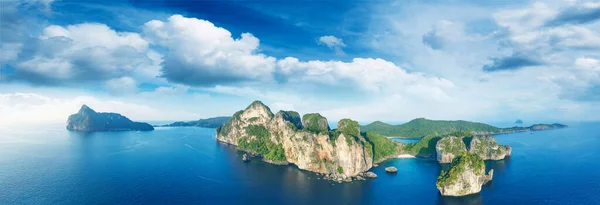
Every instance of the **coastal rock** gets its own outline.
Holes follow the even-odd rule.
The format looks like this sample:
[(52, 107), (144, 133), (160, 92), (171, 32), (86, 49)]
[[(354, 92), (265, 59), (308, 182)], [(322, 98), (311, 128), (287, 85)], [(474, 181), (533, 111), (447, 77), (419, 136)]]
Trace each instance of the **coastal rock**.
[(469, 149), (469, 153), (477, 154), (484, 160), (501, 160), (510, 155), (512, 151), (511, 147), (507, 145), (499, 145), (493, 136), (476, 136), (471, 139)]
[(391, 167), (386, 167), (385, 170), (386, 172), (393, 173), (397, 172), (397, 168), (393, 166), (389, 166)]
[(322, 116), (318, 113), (308, 113), (310, 114), (305, 114), (302, 118), (302, 125), (306, 130), (311, 131), (316, 133), (329, 132), (330, 130), (328, 123), (326, 118)]
[(128, 118), (117, 113), (108, 113), (96, 112), (92, 109), (85, 105), (83, 105), (78, 112), (79, 113), (73, 114), (68, 117), (66, 129), (73, 131), (89, 132), (104, 131), (127, 131), (131, 130), (138, 131), (149, 131), (154, 130), (154, 127), (149, 124), (140, 122), (134, 122), (129, 119)]
[(366, 172), (365, 175), (365, 177), (372, 178), (377, 178), (377, 175), (375, 173), (371, 172)]
[(361, 134), (358, 123), (348, 119), (342, 119), (338, 124), (339, 129), (330, 130), (326, 119), (318, 114), (307, 114), (300, 120), (297, 112), (291, 111), (280, 111), (274, 115), (269, 108), (259, 101), (255, 101), (244, 110), (236, 112), (230, 120), (217, 129), (217, 140), (237, 146), (241, 150), (261, 156), (266, 162), (278, 164), (283, 163), (292, 163), (301, 169), (329, 175), (325, 178), (341, 181), (370, 169), (373, 163), (372, 150), (364, 147), (371, 147)]
[(445, 137), (439, 140), (436, 145), (436, 150), (437, 160), (441, 163), (451, 163), (453, 159), (457, 156), (459, 156), (464, 153), (467, 152), (467, 149), (462, 139), (462, 138), (457, 137), (453, 136), (448, 136), (450, 137)]
[(242, 160), (245, 162), (247, 162), (251, 160), (251, 158), (248, 154), (244, 153), (242, 156)]
[(476, 154), (464, 153), (464, 154), (454, 159), (448, 172), (442, 171), (436, 182), (437, 188), (443, 196), (463, 196), (478, 193), (481, 191), (481, 186), (492, 179), (493, 171), (491, 169), (489, 175), (485, 175), (485, 165), (483, 160)]

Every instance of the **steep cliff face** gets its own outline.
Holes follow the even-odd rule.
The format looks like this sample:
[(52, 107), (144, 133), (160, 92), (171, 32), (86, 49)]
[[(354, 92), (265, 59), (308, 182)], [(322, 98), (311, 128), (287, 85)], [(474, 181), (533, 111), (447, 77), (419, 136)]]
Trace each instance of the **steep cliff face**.
[(292, 111), (280, 111), (274, 115), (269, 108), (259, 101), (255, 101), (247, 108), (234, 114), (232, 118), (222, 126), (217, 129), (217, 140), (234, 145), (243, 150), (262, 156), (265, 161), (279, 164), (286, 163), (293, 163), (301, 169), (329, 175), (335, 178), (341, 178), (345, 179), (366, 171), (372, 167), (373, 158), (370, 144), (361, 136), (358, 123), (348, 119), (344, 119), (339, 122), (337, 130), (330, 130), (326, 119), (318, 114), (306, 114), (300, 121), (299, 113)]
[(456, 156), (459, 156), (468, 151), (461, 137), (449, 136), (450, 137), (445, 137), (441, 139), (437, 142), (436, 149), (437, 160), (441, 163), (451, 163)]
[(134, 122), (126, 117), (116, 113), (100, 113), (96, 112), (92, 109), (85, 105), (83, 105), (78, 112), (79, 113), (73, 114), (68, 117), (66, 129), (73, 131), (91, 132), (102, 131), (124, 131), (131, 130), (146, 131), (155, 130), (150, 124), (139, 122)]
[(478, 155), (484, 160), (503, 160), (506, 156), (510, 156), (512, 149), (509, 145), (499, 145), (496, 141), (494, 137), (490, 136), (476, 136), (471, 139), (469, 149), (469, 153), (473, 153)]
[(490, 174), (485, 175), (485, 165), (482, 159), (476, 154), (463, 153), (464, 154), (454, 159), (448, 172), (442, 171), (437, 180), (436, 185), (441, 194), (445, 196), (463, 196), (480, 192), (481, 186), (492, 179), (493, 170), (490, 170)]

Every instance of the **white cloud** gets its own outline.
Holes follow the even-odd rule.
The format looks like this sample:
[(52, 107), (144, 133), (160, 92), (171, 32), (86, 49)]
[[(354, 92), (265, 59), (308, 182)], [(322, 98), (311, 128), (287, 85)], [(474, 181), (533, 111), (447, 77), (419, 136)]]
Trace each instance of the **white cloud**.
[(249, 33), (243, 33), (240, 38), (234, 39), (228, 30), (218, 27), (208, 21), (194, 18), (187, 18), (180, 15), (173, 15), (167, 21), (151, 20), (144, 25), (144, 32), (152, 43), (163, 47), (168, 50), (163, 63), (163, 76), (171, 81), (193, 85), (210, 86), (215, 84), (249, 80), (270, 80), (275, 64), (275, 58), (257, 53), (260, 40)]
[[(445, 95), (443, 90), (454, 87), (453, 83), (445, 79), (425, 76), (419, 73), (410, 73), (392, 63), (382, 59), (362, 58), (354, 58), (351, 62), (331, 61), (312, 61), (302, 62), (295, 58), (288, 57), (277, 62), (282, 73), (288, 77), (289, 83), (317, 83), (337, 87), (351, 87), (350, 89), (357, 93), (354, 87), (358, 88), (362, 91), (367, 93), (372, 92), (384, 94), (399, 93), (406, 91), (423, 96), (436, 96), (435, 99), (448, 98), (446, 97), (436, 98)], [(435, 91), (436, 95), (431, 95), (431, 92), (413, 92), (414, 90), (425, 91)]]
[(130, 94), (135, 93), (137, 90), (137, 85), (136, 81), (132, 78), (128, 77), (120, 77), (122, 78), (113, 79), (106, 81), (105, 85), (109, 92), (115, 95), (119, 95)]
[(320, 45), (324, 45), (335, 51), (337, 55), (343, 55), (344, 53), (343, 49), (342, 48), (347, 46), (343, 43), (343, 40), (334, 36), (328, 35), (330, 36), (323, 36), (319, 37), (318, 42)]
[(5, 43), (0, 45), (0, 65), (6, 63), (10, 61), (16, 60), (18, 56), (22, 49), (23, 45), (20, 43)]
[(127, 76), (137, 69), (144, 69), (151, 65), (151, 61), (146, 55), (148, 48), (148, 42), (141, 38), (140, 34), (125, 32), (116, 32), (104, 24), (84, 23), (65, 27), (53, 25), (46, 27), (39, 38), (38, 47), (31, 57), (15, 64), (16, 71), (12, 78), (37, 84), (70, 84), (84, 82), (95, 82)]

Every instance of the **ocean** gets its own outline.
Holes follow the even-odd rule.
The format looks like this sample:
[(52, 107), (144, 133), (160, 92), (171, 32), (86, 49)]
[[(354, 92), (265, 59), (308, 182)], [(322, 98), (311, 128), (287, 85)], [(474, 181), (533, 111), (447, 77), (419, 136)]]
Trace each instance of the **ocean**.
[[(232, 146), (216, 142), (214, 129), (200, 128), (159, 128), (150, 132), (103, 132), (86, 134), (66, 131), (63, 124), (38, 126), (0, 127), (0, 204), (600, 204), (600, 123), (567, 123), (571, 128), (530, 133), (518, 133), (495, 136), (498, 142), (512, 146), (512, 156), (505, 160), (486, 163), (488, 169), (494, 168), (494, 181), (483, 186), (481, 193), (464, 197), (441, 197), (434, 184), (441, 168), (435, 160), (413, 158), (388, 160), (371, 170), (379, 176), (375, 179), (342, 184), (319, 179), (318, 175), (289, 166), (272, 165), (256, 160), (246, 163), (241, 160), (241, 153)], [(389, 174), (383, 169), (387, 166), (397, 166), (397, 174)]]

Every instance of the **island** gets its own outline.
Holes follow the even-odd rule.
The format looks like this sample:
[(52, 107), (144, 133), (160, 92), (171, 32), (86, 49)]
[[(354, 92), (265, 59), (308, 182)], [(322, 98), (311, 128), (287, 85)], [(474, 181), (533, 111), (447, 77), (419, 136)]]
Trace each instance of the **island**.
[(253, 155), (261, 157), (264, 162), (283, 165), (291, 163), (296, 165), (299, 169), (306, 170), (324, 175), (323, 178), (338, 181), (350, 181), (367, 177), (372, 174), (367, 172), (373, 165), (373, 163), (394, 157), (401, 153), (402, 145), (375, 133), (362, 133), (358, 123), (350, 119), (343, 119), (339, 121), (337, 129), (330, 129), (326, 118), (317, 113), (304, 114), (301, 119), (299, 113), (292, 111), (280, 111), (273, 115), (269, 107), (259, 101), (254, 101), (246, 109), (236, 112), (231, 119), (217, 129), (217, 141), (237, 146), (237, 148)]
[(90, 108), (84, 104), (76, 114), (73, 114), (68, 117), (66, 129), (72, 131), (88, 132), (109, 131), (149, 131), (154, 130), (154, 127), (147, 123), (139, 122), (134, 122), (122, 115), (117, 113), (109, 113), (97, 112)]
[(436, 181), (436, 186), (437, 188), (443, 196), (463, 196), (478, 193), (480, 192), (482, 185), (492, 180), (493, 174), (493, 170), (490, 170), (488, 175), (485, 174), (485, 165), (483, 160), (477, 154), (463, 153), (463, 154), (455, 158), (452, 162), (448, 171), (442, 170)]
[(197, 120), (193, 121), (178, 121), (170, 124), (160, 125), (155, 125), (155, 127), (198, 127), (211, 128), (215, 128), (219, 127), (229, 120), (232, 117), (224, 116), (220, 116), (222, 117), (217, 117), (202, 119)]
[[(446, 168), (442, 170), (435, 185), (443, 196), (462, 196), (480, 192), (481, 186), (492, 179), (493, 169), (486, 176), (484, 160), (503, 160), (511, 155), (512, 149), (509, 145), (499, 145), (490, 133), (499, 133), (514, 132), (522, 130), (541, 130), (563, 128), (567, 126), (560, 124), (537, 124), (529, 127), (499, 128), (489, 125), (464, 121), (434, 121), (420, 118), (390, 130), (381, 122), (361, 127), (356, 121), (349, 119), (340, 119), (336, 129), (331, 129), (326, 118), (318, 113), (309, 113), (302, 116), (297, 112), (281, 110), (274, 114), (269, 108), (260, 101), (254, 101), (246, 108), (237, 112), (228, 120), (216, 129), (216, 141), (232, 145), (244, 152), (242, 160), (247, 161), (257, 158), (265, 162), (280, 165), (294, 164), (297, 168), (317, 173), (325, 179), (341, 182), (349, 182), (353, 180), (363, 180), (377, 176), (369, 170), (379, 163), (388, 159), (408, 156), (435, 159)], [(422, 136), (418, 142), (405, 144), (395, 141), (383, 134), (404, 133), (397, 136)], [(386, 167), (386, 172), (393, 173), (399, 170), (394, 167)]]
[(476, 154), (484, 160), (501, 160), (510, 155), (513, 149), (508, 145), (499, 145), (493, 136), (461, 136), (450, 136), (440, 137), (435, 146), (435, 151), (437, 159), (440, 163), (451, 163), (455, 157), (460, 156), (465, 153), (469, 153)]
[(454, 121), (438, 120), (431, 120), (423, 118), (417, 118), (406, 123), (398, 125), (391, 125), (380, 121), (376, 121), (367, 125), (361, 126), (361, 130), (365, 132), (374, 132), (388, 137), (411, 138), (419, 138), (430, 135), (444, 135), (456, 132), (466, 132), (477, 135), (488, 135), (503, 134), (519, 132), (537, 131), (553, 129), (567, 128), (569, 126), (557, 123), (549, 124), (537, 124), (527, 127), (521, 127), (501, 128), (482, 123), (459, 120)]

